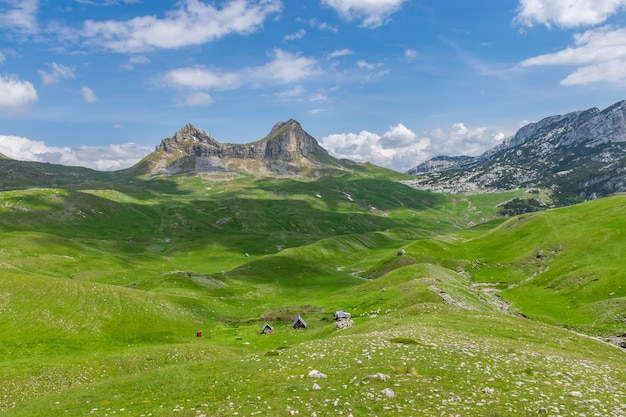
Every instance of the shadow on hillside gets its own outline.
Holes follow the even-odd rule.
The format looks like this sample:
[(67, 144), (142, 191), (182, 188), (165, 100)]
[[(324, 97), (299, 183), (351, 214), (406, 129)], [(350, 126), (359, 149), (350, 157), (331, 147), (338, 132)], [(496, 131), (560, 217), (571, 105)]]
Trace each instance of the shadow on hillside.
[(185, 195), (190, 192), (181, 190), (176, 182), (172, 179), (162, 177), (145, 179), (119, 171), (98, 171), (82, 167), (72, 167), (46, 163), (9, 160), (0, 160), (0, 191), (20, 190), (38, 188), (53, 188), (69, 190), (97, 190), (112, 189), (142, 200), (152, 198), (157, 194)]
[(334, 209), (351, 206), (369, 210), (388, 211), (400, 208), (414, 210), (422, 210), (435, 208), (445, 200), (444, 196), (424, 191), (420, 191), (395, 181), (382, 179), (370, 179), (346, 174), (341, 176), (335, 176), (323, 177), (307, 182), (288, 179), (260, 179), (254, 182), (253, 188), (257, 188), (272, 193), (278, 197), (289, 199), (299, 196), (314, 197), (320, 202), (329, 208)]

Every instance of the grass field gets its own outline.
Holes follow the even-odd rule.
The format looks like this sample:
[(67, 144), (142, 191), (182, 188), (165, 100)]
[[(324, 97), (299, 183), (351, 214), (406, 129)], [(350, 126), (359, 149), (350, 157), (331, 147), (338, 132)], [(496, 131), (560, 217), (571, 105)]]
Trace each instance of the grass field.
[[(503, 219), (497, 216), (499, 203), (526, 196), (523, 191), (475, 196), (445, 196), (413, 190), (372, 167), (362, 166), (359, 172), (309, 179), (202, 176), (185, 176), (150, 179), (91, 176), (89, 181), (0, 191), (0, 381), (0, 415), (15, 416), (254, 416), (373, 416), (378, 415), (529, 416), (539, 414), (569, 416), (626, 416), (626, 358), (624, 350), (590, 336), (610, 337), (626, 332), (626, 311), (623, 266), (626, 196), (616, 196), (579, 205)], [(336, 309), (351, 313), (355, 326), (338, 332), (332, 317)], [(292, 331), (290, 323), (300, 313), (309, 328)], [(275, 335), (259, 334), (265, 319), (275, 328)]]

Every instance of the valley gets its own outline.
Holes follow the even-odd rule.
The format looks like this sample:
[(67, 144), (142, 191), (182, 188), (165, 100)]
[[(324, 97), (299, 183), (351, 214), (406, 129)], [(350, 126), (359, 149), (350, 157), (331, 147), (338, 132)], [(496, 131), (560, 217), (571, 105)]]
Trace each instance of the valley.
[[(626, 352), (618, 344), (626, 329), (626, 293), (623, 261), (626, 199), (621, 193), (580, 204), (503, 217), (502, 203), (538, 197), (521, 189), (496, 193), (442, 194), (414, 189), (403, 183), (411, 177), (370, 165), (319, 157), (296, 176), (279, 173), (263, 176), (249, 172), (251, 164), (232, 159), (228, 171), (184, 171), (167, 174), (140, 171), (147, 166), (164, 166), (150, 157), (132, 170), (109, 173), (1, 159), (2, 184), (0, 203), (0, 416), (286, 416), (457, 415), (461, 416), (626, 415)], [(349, 312), (355, 325), (338, 331), (332, 315), (337, 311)], [(291, 323), (300, 313), (308, 328), (292, 330)], [(169, 161), (176, 166), (207, 166), (191, 155), (192, 165)], [(260, 334), (265, 322), (272, 326), (275, 334)]]

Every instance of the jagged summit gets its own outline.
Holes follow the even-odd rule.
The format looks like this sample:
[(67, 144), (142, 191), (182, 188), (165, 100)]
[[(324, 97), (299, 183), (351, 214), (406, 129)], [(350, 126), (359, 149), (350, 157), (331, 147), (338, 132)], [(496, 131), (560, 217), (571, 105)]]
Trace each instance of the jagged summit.
[(271, 132), (273, 132), (287, 125), (290, 128), (298, 129), (302, 130), (300, 123), (293, 119), (289, 119), (288, 121), (284, 122), (278, 122), (272, 127)]
[(184, 172), (245, 172), (264, 175), (269, 174), (292, 175), (319, 170), (342, 168), (344, 164), (328, 155), (327, 151), (319, 145), (316, 139), (309, 135), (296, 120), (291, 119), (285, 122), (278, 122), (272, 128), (269, 134), (259, 141), (243, 144), (221, 143), (204, 131), (188, 123), (170, 137), (164, 138), (154, 151), (130, 170), (146, 174), (174, 174)]
[(518, 130), (516, 134), (506, 139), (499, 145), (477, 157), (436, 158), (425, 162), (410, 170), (409, 174), (417, 175), (415, 180), (409, 183), (416, 188), (452, 193), (461, 192), (486, 192), (525, 188), (538, 188), (549, 189), (560, 203), (566, 204), (570, 202), (601, 197), (616, 192), (626, 192), (626, 99), (602, 110), (595, 107), (585, 110), (547, 117), (535, 123), (531, 123)]

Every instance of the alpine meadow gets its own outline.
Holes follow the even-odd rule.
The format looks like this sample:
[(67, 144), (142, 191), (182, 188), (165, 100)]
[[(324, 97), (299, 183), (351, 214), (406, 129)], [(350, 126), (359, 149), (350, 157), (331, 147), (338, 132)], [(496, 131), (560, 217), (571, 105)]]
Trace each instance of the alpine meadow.
[[(521, 184), (499, 185), (488, 168), (489, 189), (449, 190), (452, 183), (469, 177), (476, 182), (481, 161), (506, 161), (505, 155), (519, 155), (552, 127), (572, 133), (562, 125), (573, 116), (539, 122), (473, 164), (412, 176), (376, 166), (332, 157), (294, 120), (279, 123), (261, 140), (245, 145), (224, 144), (192, 125), (185, 126), (130, 169), (108, 172), (0, 157), (0, 415), (5, 416), (388, 416), (626, 416), (626, 196), (623, 189), (623, 140), (595, 140), (602, 148), (588, 158), (570, 158), (570, 164), (593, 160), (600, 152), (607, 167), (555, 164), (578, 182), (560, 183), (564, 175), (542, 173)], [(578, 128), (595, 115), (623, 118), (625, 105), (607, 111), (586, 113), (589, 119), (571, 121)], [(438, 179), (447, 192), (429, 191)], [(577, 155), (592, 146), (577, 143)], [(303, 329), (292, 326), (299, 315)]]

